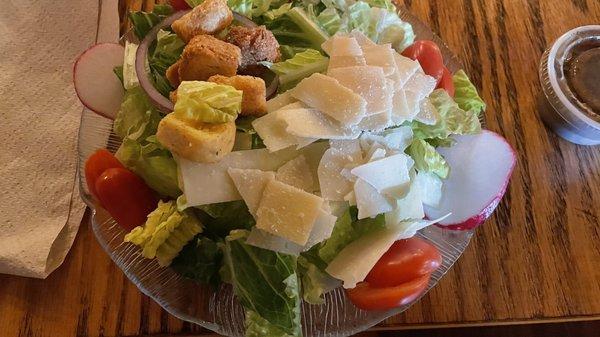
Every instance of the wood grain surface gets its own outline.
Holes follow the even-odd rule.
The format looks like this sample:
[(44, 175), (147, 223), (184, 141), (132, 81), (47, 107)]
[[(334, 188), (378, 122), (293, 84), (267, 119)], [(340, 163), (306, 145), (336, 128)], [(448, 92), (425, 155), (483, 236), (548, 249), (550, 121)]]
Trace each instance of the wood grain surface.
[[(538, 111), (548, 108), (542, 104), (537, 70), (542, 53), (562, 33), (577, 26), (600, 23), (600, 0), (405, 0), (399, 2), (431, 26), (461, 59), (489, 106), (486, 115), (487, 127), (504, 135), (518, 152), (518, 164), (508, 191), (492, 219), (477, 231), (472, 243), (457, 264), (428, 295), (406, 312), (381, 323), (377, 329), (456, 325), (521, 323), (543, 321), (600, 319), (600, 147), (584, 147), (571, 144), (559, 138), (543, 126)], [(65, 264), (46, 280), (36, 280), (0, 275), (0, 336), (129, 336), (163, 334), (186, 335), (209, 333), (172, 317), (136, 289), (109, 259), (94, 240), (86, 219)], [(128, 9), (151, 8), (153, 1), (122, 0), (120, 8), (124, 18)]]

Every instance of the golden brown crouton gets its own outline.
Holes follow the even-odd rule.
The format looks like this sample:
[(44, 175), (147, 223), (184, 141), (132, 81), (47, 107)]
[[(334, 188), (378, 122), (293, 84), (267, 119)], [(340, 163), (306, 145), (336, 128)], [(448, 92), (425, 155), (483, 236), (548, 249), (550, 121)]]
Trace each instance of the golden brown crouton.
[(175, 104), (177, 101), (177, 89), (174, 90), (169, 93), (169, 97), (172, 103)]
[(216, 124), (189, 121), (180, 119), (172, 113), (164, 117), (159, 124), (156, 136), (160, 143), (172, 152), (186, 159), (198, 162), (209, 163), (217, 162), (223, 158), (226, 154), (230, 153), (233, 148), (236, 132), (236, 126), (234, 121)]
[(181, 63), (181, 60), (178, 60), (178, 61), (169, 67), (166, 71), (166, 77), (169, 82), (174, 88), (178, 87), (180, 83), (179, 74), (179, 67)]
[(184, 49), (178, 69), (179, 77), (179, 81), (189, 81), (194, 80), (205, 81), (211, 76), (215, 75), (234, 76), (238, 68), (241, 56), (239, 48), (235, 46), (217, 39), (209, 35), (198, 35), (192, 39)]
[(174, 22), (171, 26), (174, 32), (183, 40), (187, 43), (195, 36), (201, 34), (213, 34), (217, 33), (230, 25), (233, 19), (233, 15), (225, 0), (207, 0), (197, 6), (188, 13)]
[(275, 62), (280, 59), (279, 45), (273, 34), (263, 26), (252, 28), (241, 26), (233, 26), (229, 31), (225, 39), (228, 42), (239, 47), (242, 53), (241, 68), (243, 69), (249, 66), (255, 65), (259, 62), (264, 61)]
[(222, 84), (229, 85), (243, 92), (241, 107), (241, 115), (248, 116), (246, 115), (261, 116), (266, 113), (266, 89), (264, 80), (258, 77), (238, 75), (230, 77), (226, 77), (221, 75), (216, 75), (210, 77), (207, 81)]

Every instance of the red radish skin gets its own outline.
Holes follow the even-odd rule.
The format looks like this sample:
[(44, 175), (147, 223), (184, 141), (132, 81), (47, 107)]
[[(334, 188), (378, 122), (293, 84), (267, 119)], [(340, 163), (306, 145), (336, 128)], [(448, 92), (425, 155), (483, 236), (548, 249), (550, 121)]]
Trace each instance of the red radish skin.
[(110, 119), (114, 119), (118, 111), (124, 94), (124, 90), (121, 83), (113, 72), (114, 67), (123, 65), (124, 47), (118, 44), (112, 43), (101, 43), (93, 46), (82, 53), (77, 59), (73, 67), (73, 81), (76, 93), (82, 104), (91, 110), (102, 116)]
[[(516, 152), (501, 136), (485, 129), (480, 135), (456, 137), (457, 143), (454, 147), (440, 150), (440, 153), (446, 157), (452, 169), (476, 170), (470, 175), (450, 176), (445, 183), (444, 194), (439, 208), (425, 207), (426, 218), (436, 218), (441, 214), (454, 213), (442, 221), (437, 226), (453, 230), (468, 230), (476, 228), (489, 218), (500, 202), (506, 191), (513, 171), (516, 164)], [(469, 200), (463, 196), (481, 195), (465, 205), (464, 200)], [(495, 169), (501, 170), (498, 176), (485, 176)], [(502, 181), (497, 185), (486, 185), (485, 183), (495, 180)], [(493, 163), (496, 158), (502, 158), (502, 162)], [(481, 144), (492, 146), (489, 148), (482, 148)], [(473, 186), (470, 190), (466, 190), (464, 186)], [(483, 155), (488, 156), (489, 160), (482, 159)], [(475, 181), (480, 185), (473, 187)], [(480, 175), (474, 179), (473, 174)], [(462, 178), (466, 181), (457, 181)], [(485, 201), (480, 202), (478, 198)], [(473, 207), (471, 211), (468, 207)]]

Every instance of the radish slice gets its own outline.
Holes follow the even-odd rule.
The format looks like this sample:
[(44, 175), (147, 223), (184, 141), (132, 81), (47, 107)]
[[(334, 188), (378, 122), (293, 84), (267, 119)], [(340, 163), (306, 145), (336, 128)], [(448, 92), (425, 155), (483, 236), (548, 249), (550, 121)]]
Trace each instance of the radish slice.
[(449, 148), (440, 148), (439, 152), (444, 156), (451, 168), (449, 178), (444, 181), (442, 198), (437, 208), (425, 207), (426, 216), (431, 219), (437, 218), (449, 213), (453, 213), (438, 224), (450, 229), (463, 230), (472, 229), (480, 225), (492, 214), (505, 192), (516, 162), (516, 156), (515, 152), (505, 139), (493, 132), (485, 130), (480, 134), (454, 137), (457, 143)]
[(123, 65), (124, 51), (124, 47), (118, 44), (112, 43), (101, 43), (93, 46), (82, 53), (75, 62), (73, 70), (73, 76), (74, 86), (79, 99), (89, 109), (107, 118), (114, 119), (119, 109), (124, 93), (123, 86), (113, 71), (114, 67)]

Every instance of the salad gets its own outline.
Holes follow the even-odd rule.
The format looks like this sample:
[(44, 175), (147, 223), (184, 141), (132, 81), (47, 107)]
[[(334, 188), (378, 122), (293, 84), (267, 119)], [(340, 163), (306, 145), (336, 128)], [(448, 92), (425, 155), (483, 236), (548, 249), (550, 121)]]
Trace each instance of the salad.
[(116, 154), (100, 148), (85, 162), (85, 177), (90, 193), (127, 233), (123, 240), (139, 247), (143, 256), (198, 282), (214, 287), (229, 283), (246, 312), (246, 336), (301, 336), (300, 303), (323, 304), (325, 293), (342, 286), (353, 305), (364, 310), (387, 310), (413, 302), (427, 289), (432, 273), (444, 262), (435, 245), (415, 236), (419, 230), (435, 224), (449, 231), (473, 229), (483, 223), (492, 213), (505, 192), (515, 161), (514, 151), (501, 136), (481, 128), (480, 119), (486, 106), (464, 71), (450, 73), (435, 42), (416, 40), (411, 26), (401, 20), (390, 0), (351, 1), (187, 0), (156, 6), (152, 12), (130, 12), (134, 35), (124, 45), (100, 43), (83, 53), (74, 66), (75, 88), (82, 102), (90, 109), (113, 120), (113, 132), (122, 142)]

